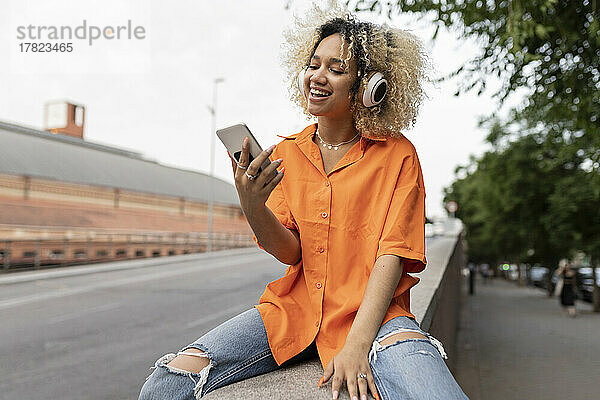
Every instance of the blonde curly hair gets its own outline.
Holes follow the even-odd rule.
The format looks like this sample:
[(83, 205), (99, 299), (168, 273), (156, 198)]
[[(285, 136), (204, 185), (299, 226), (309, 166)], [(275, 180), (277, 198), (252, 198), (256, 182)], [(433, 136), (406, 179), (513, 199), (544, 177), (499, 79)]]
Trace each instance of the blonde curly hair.
[[(338, 32), (342, 38), (340, 57), (346, 67), (351, 57), (355, 58), (358, 69), (358, 78), (351, 88), (352, 101), (351, 105), (355, 128), (364, 136), (376, 137), (402, 137), (401, 131), (414, 126), (420, 105), (428, 98), (423, 86), (426, 81), (430, 81), (429, 75), (431, 67), (428, 55), (419, 39), (409, 32), (388, 26), (358, 21), (355, 16), (342, 8), (335, 0), (331, 0), (324, 8), (314, 3), (304, 18), (295, 16), (295, 23), (284, 32), (284, 41), (282, 45), (281, 62), (285, 70), (290, 98), (309, 118), (313, 117), (308, 111), (306, 99), (298, 89), (297, 80), (298, 73), (309, 64), (311, 58), (322, 39)], [(364, 107), (357, 95), (361, 83), (366, 85), (366, 74), (371, 71), (381, 71), (388, 82), (387, 93), (382, 103), (370, 108)], [(345, 56), (343, 50), (346, 42), (349, 50)]]

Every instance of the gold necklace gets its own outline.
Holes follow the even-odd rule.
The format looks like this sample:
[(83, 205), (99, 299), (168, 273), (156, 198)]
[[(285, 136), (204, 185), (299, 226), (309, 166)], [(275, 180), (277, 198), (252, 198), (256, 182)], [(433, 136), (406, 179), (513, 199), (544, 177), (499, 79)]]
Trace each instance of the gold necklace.
[(337, 144), (333, 144), (325, 142), (320, 135), (317, 127), (316, 133), (318, 138), (323, 145), (323, 147), (328, 147), (326, 148), (331, 149), (338, 150), (339, 146), (349, 143), (353, 141), (361, 134), (359, 133), (358, 133), (351, 139), (347, 141), (341, 142)]

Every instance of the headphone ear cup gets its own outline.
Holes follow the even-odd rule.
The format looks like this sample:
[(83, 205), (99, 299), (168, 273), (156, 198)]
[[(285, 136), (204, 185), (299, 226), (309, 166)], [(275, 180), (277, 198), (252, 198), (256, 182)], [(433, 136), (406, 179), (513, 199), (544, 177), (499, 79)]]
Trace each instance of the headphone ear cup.
[(309, 67), (304, 67), (306, 68), (301, 69), (298, 74), (297, 77), (297, 87), (300, 92), (303, 96), (306, 101), (308, 99), (304, 90), (304, 80), (306, 72), (308, 68)]
[(359, 98), (364, 106), (368, 108), (378, 105), (383, 101), (387, 92), (387, 82), (382, 73), (374, 71), (367, 73), (367, 80), (366, 84), (361, 84), (359, 91)]

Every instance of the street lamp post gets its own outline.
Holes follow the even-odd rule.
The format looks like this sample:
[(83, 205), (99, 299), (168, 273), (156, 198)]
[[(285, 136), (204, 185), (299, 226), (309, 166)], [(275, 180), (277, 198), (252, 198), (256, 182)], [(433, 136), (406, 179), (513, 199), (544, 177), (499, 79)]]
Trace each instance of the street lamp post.
[(209, 188), (209, 198), (208, 223), (208, 236), (207, 251), (212, 252), (213, 220), (214, 187), (214, 170), (215, 148), (216, 124), (217, 93), (217, 85), (223, 82), (224, 78), (215, 78), (213, 81), (213, 99), (212, 106), (207, 106), (212, 116), (212, 126), (210, 135), (211, 137), (210, 161)]

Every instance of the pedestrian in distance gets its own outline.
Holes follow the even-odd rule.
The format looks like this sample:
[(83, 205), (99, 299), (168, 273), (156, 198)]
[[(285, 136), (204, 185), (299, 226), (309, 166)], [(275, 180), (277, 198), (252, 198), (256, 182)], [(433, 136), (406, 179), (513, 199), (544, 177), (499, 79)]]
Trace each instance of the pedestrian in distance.
[[(316, 384), (336, 399), (344, 386), (353, 400), (366, 400), (369, 393), (376, 399), (467, 399), (445, 364), (444, 346), (429, 333), (421, 329), (410, 309), (410, 290), (419, 280), (411, 275), (425, 269), (425, 187), (416, 148), (401, 132), (412, 126), (425, 95), (423, 84), (428, 78), (429, 60), (419, 39), (405, 30), (361, 21), (333, 2), (325, 7), (315, 5), (286, 32), (282, 59), (290, 80), (291, 98), (308, 116), (317, 120), (298, 133), (286, 136), (250, 162), (247, 138), (238, 161), (230, 159), (241, 206), (259, 247), (289, 266), (283, 276), (267, 285), (257, 305), (219, 325), (194, 342), (158, 359), (142, 388), (139, 399), (199, 399), (215, 389), (301, 361), (318, 357), (324, 372)], [(259, 168), (268, 157), (273, 162), (259, 172)], [(267, 75), (260, 79), (276, 79)]]
[(480, 272), (483, 279), (482, 279), (484, 284), (488, 284), (489, 280), (490, 282), (492, 277), (493, 272), (489, 265), (490, 264), (484, 263), (479, 266), (480, 268)]
[(468, 264), (469, 280), (469, 295), (474, 295), (475, 293), (475, 281), (476, 277), (477, 267), (474, 263), (470, 263)]
[(567, 314), (571, 317), (576, 317), (576, 309), (575, 305), (576, 295), (576, 271), (570, 267), (570, 263), (564, 258), (560, 263), (557, 275), (562, 282), (562, 288), (560, 288), (560, 302), (562, 307), (567, 310)]

